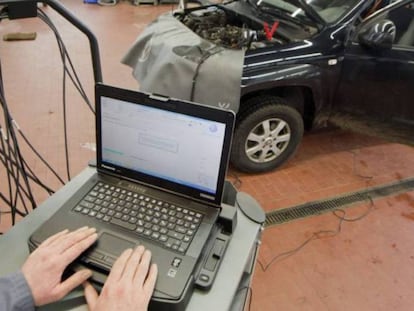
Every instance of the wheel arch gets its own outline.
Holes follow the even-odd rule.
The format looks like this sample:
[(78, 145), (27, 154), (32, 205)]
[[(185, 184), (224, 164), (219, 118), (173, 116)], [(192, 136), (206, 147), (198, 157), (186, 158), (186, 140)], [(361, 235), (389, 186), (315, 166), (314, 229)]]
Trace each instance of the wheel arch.
[(247, 109), (247, 105), (248, 100), (254, 97), (263, 96), (271, 96), (283, 98), (291, 107), (296, 109), (300, 113), (302, 117), (304, 122), (305, 130), (311, 129), (314, 121), (316, 112), (316, 108), (313, 91), (310, 87), (306, 86), (281, 86), (268, 89), (255, 91), (245, 94), (241, 97), (239, 110), (241, 111)]

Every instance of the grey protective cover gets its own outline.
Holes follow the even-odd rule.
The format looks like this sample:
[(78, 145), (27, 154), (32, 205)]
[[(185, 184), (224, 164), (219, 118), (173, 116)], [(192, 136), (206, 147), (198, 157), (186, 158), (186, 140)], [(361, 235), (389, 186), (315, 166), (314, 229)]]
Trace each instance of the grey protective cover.
[[(174, 17), (170, 12), (161, 16), (153, 22), (143, 31), (123, 58), (121, 62), (133, 68), (133, 75), (140, 85), (140, 90), (148, 92), (219, 107), (237, 112), (239, 108), (241, 79), (244, 59), (244, 50), (229, 49), (218, 46), (201, 38)], [(191, 98), (193, 83), (195, 79), (193, 98)]]

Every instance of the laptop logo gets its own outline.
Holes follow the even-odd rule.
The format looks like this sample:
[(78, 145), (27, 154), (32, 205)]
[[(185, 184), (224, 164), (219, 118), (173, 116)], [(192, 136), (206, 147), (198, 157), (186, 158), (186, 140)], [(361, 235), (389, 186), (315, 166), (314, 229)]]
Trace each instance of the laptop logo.
[(112, 171), (116, 171), (117, 170), (113, 167), (108, 166), (104, 164), (100, 165), (102, 166), (102, 168), (108, 169)]
[(118, 182), (118, 186), (125, 188), (128, 188), (128, 190), (141, 193), (145, 193), (146, 191), (146, 189), (138, 185), (137, 185), (127, 182), (121, 180), (121, 181)]
[(146, 189), (142, 188), (142, 187), (130, 184), (127, 184), (127, 188), (130, 190), (137, 192), (144, 193), (146, 192)]
[(210, 200), (214, 200), (216, 198), (213, 196), (202, 193), (200, 193), (200, 197), (205, 198)]

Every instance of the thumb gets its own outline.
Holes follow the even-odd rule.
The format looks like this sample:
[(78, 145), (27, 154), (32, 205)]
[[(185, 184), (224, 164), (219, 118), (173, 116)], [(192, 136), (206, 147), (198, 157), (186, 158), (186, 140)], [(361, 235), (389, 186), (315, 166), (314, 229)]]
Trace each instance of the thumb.
[(98, 294), (94, 287), (88, 282), (86, 281), (82, 284), (84, 288), (84, 293), (87, 304), (88, 304), (89, 310), (94, 310), (98, 298)]
[(75, 288), (80, 285), (84, 282), (90, 277), (91, 277), (92, 273), (90, 270), (84, 269), (79, 271), (78, 271), (72, 275), (67, 279), (61, 283), (57, 286), (56, 287), (54, 291), (56, 300), (62, 298)]

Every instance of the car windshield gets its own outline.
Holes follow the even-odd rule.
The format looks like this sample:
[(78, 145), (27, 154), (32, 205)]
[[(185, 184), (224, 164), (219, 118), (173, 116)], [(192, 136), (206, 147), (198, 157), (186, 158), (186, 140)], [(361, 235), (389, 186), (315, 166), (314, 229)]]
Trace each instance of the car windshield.
[[(362, 0), (307, 0), (303, 2), (309, 7), (326, 23), (334, 23), (347, 14), (355, 5)], [(272, 7), (281, 13), (289, 15), (290, 17), (303, 20), (304, 19), (308, 20), (312, 18), (299, 3), (299, 1), (291, 0), (257, 0), (255, 4), (259, 7)]]

